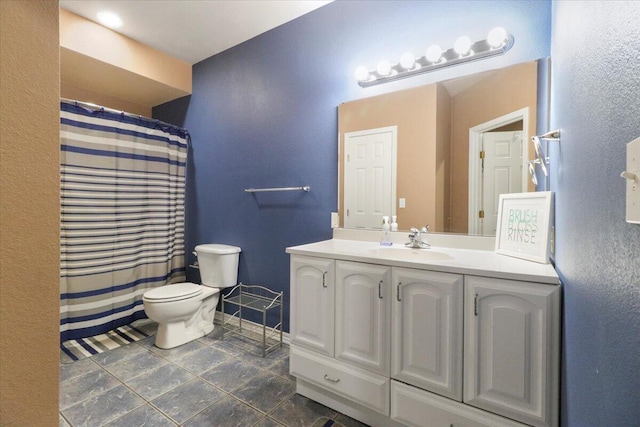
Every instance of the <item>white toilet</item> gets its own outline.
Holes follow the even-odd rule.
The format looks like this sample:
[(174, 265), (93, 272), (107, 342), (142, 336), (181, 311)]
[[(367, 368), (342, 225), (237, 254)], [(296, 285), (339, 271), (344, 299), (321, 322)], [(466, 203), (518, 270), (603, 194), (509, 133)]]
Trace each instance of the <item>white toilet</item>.
[(152, 320), (158, 323), (158, 328), (155, 343), (157, 347), (165, 349), (173, 348), (206, 335), (214, 329), (213, 323), (217, 304), (220, 296), (220, 289), (235, 286), (237, 281), (239, 254), (242, 248), (220, 244), (204, 244), (196, 246), (194, 253), (197, 257), (201, 277), (202, 285), (188, 282), (166, 285), (146, 291), (143, 296), (143, 303), (146, 314)]

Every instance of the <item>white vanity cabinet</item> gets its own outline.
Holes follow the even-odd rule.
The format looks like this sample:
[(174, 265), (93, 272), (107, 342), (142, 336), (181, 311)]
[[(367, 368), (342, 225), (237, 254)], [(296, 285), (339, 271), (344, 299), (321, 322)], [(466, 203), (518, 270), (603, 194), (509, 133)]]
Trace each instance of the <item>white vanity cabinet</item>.
[(467, 276), (465, 285), (466, 289), (464, 361), (465, 368), (464, 389), (464, 401), (469, 404), (535, 426), (557, 426), (558, 402), (558, 385), (560, 329), (560, 291), (559, 287), (508, 280), (495, 279), (483, 277)]
[(459, 401), (462, 401), (462, 351), (463, 329), (463, 275), (394, 267), (393, 272), (393, 285), (395, 289), (393, 302), (392, 341), (392, 377), (399, 380)]
[(299, 345), (330, 357), (334, 357), (334, 331), (335, 283), (335, 261), (330, 259), (298, 256), (292, 256), (290, 266), (290, 283), (292, 284), (290, 294), (291, 301), (290, 308), (290, 340), (291, 344)]
[(378, 413), (388, 416), (390, 383), (389, 378), (390, 352), (389, 340), (390, 324), (390, 291), (391, 267), (307, 257), (293, 256), (291, 260), (291, 332), (290, 371), (292, 375), (344, 397)]
[(297, 378), (297, 392), (372, 426), (389, 427), (411, 426), (418, 427), (557, 427), (559, 420), (560, 286), (553, 267), (502, 256), (489, 251), (438, 249), (442, 261), (415, 261), (419, 257), (437, 256), (436, 252), (416, 253), (408, 251), (404, 262), (396, 252), (386, 251), (397, 258), (385, 258), (374, 243), (328, 241), (287, 249), (291, 256), (291, 332), (290, 373)]

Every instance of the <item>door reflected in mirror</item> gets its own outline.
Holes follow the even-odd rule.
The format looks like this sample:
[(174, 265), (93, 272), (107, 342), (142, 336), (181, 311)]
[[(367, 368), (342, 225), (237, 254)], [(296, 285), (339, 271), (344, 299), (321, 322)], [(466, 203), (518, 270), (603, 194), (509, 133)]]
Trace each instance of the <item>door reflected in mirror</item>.
[[(534, 156), (529, 142), (530, 136), (535, 134), (538, 109), (538, 68), (538, 60), (456, 79), (344, 103), (338, 106), (340, 145), (340, 199), (339, 214), (344, 228), (380, 228), (382, 216), (396, 215), (400, 231), (429, 224), (431, 231), (481, 235), (495, 235), (498, 194), (536, 190), (528, 176), (527, 161)], [(380, 139), (394, 129), (395, 147)]]

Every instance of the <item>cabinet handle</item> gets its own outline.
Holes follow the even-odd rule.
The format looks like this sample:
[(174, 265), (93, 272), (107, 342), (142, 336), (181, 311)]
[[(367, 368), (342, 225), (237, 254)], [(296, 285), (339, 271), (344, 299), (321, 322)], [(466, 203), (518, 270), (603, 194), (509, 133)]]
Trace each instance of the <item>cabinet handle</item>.
[(336, 384), (341, 381), (339, 380), (341, 379), (335, 379), (335, 380), (330, 378), (326, 373), (324, 376), (324, 380), (325, 380), (332, 383)]
[(476, 292), (474, 300), (474, 315), (477, 316), (478, 316), (478, 295)]
[(402, 284), (400, 281), (397, 286), (397, 301), (399, 301), (400, 303), (401, 299), (400, 292), (400, 288)]
[(327, 271), (323, 272), (322, 282), (322, 286), (325, 288), (327, 288), (326, 279)]
[(379, 281), (378, 290), (378, 295), (379, 299), (383, 299), (381, 287), (382, 287), (383, 281), (381, 281), (383, 280)]

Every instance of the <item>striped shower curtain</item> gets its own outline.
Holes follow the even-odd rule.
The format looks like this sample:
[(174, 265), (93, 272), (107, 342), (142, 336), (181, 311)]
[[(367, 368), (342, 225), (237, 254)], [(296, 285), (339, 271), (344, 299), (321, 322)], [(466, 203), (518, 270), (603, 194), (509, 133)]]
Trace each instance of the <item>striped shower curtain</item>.
[(84, 107), (78, 103), (62, 101), (61, 106), (61, 316), (61, 342), (101, 334), (145, 317), (141, 296), (147, 289), (170, 283), (184, 280), (184, 194), (188, 133), (183, 129), (126, 114)]

